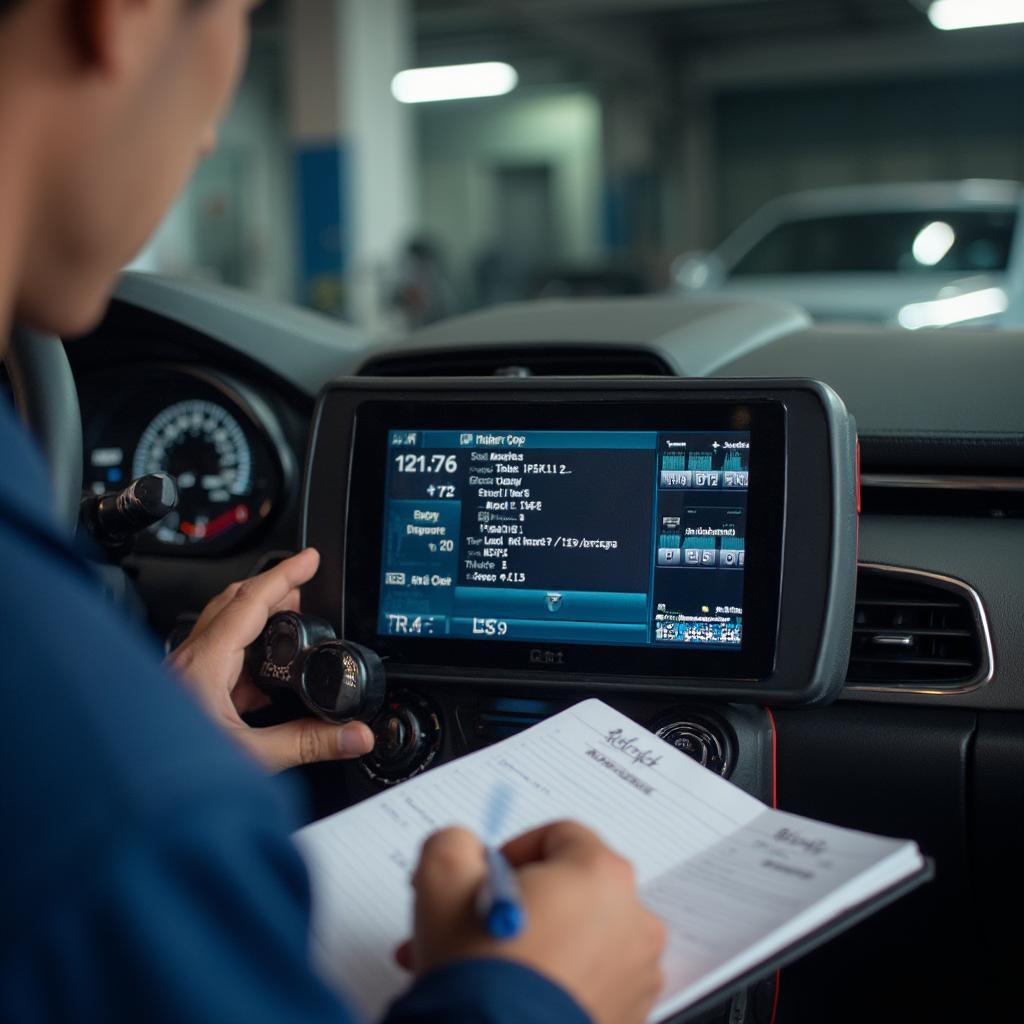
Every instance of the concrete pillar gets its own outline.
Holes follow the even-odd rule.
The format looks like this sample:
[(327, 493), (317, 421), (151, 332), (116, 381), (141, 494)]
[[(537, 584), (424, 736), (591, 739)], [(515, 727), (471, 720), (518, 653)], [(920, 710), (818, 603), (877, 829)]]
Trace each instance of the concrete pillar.
[(415, 191), (416, 172), (411, 109), (393, 100), (390, 89), (394, 74), (412, 65), (413, 31), (409, 0), (343, 0), (339, 31), (342, 72), (342, 126), (351, 150), (348, 201), (352, 216), (350, 236), (352, 252), (348, 270), (349, 310), (355, 321), (375, 331), (395, 327), (396, 320), (390, 309), (396, 267), (401, 251), (416, 230)]
[(663, 240), (666, 233), (662, 200), (662, 114), (658, 98), (651, 95), (649, 88), (636, 83), (612, 83), (603, 93), (604, 127), (604, 166), (606, 185), (605, 234), (610, 253), (620, 264), (641, 270), (645, 287), (660, 287), (664, 276)]
[(301, 297), (315, 307), (341, 314), (375, 332), (390, 329), (394, 323), (390, 301), (400, 252), (416, 229), (414, 145), (410, 111), (392, 98), (389, 84), (396, 73), (411, 64), (412, 30), (409, 0), (288, 0), (290, 122), (296, 162)]
[(638, 206), (642, 202), (644, 189), (649, 183), (654, 161), (650, 105), (641, 91), (619, 87), (605, 89), (604, 99), (604, 161), (607, 186), (606, 239), (613, 252), (628, 253), (642, 242), (642, 236), (648, 227)]
[(338, 5), (331, 0), (292, 0), (285, 5), (286, 15), (289, 129), (294, 158), (296, 244), (296, 293), (299, 301), (321, 311), (341, 315), (345, 309), (344, 275), (346, 270), (347, 244), (342, 195), (346, 154), (340, 119), (340, 70), (337, 40)]

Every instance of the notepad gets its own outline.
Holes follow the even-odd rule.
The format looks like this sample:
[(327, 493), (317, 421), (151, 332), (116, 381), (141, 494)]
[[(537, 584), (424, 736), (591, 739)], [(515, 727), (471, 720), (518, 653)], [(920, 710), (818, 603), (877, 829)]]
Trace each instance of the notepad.
[(376, 1019), (410, 982), (393, 960), (394, 949), (409, 935), (413, 907), (409, 880), (424, 839), (437, 829), (456, 824), (481, 833), (495, 787), (508, 786), (514, 795), (505, 818), (501, 841), (554, 820), (573, 818), (588, 826), (634, 865), (641, 898), (666, 924), (669, 937), (662, 964), (666, 983), (649, 1021), (663, 1021), (702, 1007), (767, 974), (927, 879), (931, 868), (914, 843), (852, 831), (772, 809), (688, 757), (599, 700), (587, 700), (508, 739), (454, 761), (301, 830), (295, 838), (310, 869), (314, 899), (312, 952), (325, 976), (370, 1019)]

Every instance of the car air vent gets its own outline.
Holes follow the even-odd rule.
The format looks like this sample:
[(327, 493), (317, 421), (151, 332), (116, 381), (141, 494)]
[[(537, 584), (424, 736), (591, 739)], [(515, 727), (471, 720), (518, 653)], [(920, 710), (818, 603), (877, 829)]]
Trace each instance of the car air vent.
[(379, 356), (367, 362), (360, 371), (360, 376), (406, 377), (455, 376), (588, 376), (611, 375), (640, 376), (672, 376), (672, 371), (662, 358), (651, 352), (632, 348), (568, 346), (530, 346), (434, 352), (421, 352)]
[(987, 681), (991, 672), (991, 649), (983, 608), (976, 592), (960, 581), (919, 571), (872, 565), (859, 566), (854, 631), (847, 683), (849, 689), (945, 692), (972, 689)]

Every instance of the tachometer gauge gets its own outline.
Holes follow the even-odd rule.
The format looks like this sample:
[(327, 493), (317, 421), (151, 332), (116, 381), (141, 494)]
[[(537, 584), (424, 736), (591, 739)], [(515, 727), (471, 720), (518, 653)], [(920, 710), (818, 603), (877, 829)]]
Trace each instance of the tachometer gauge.
[(132, 478), (159, 472), (168, 473), (177, 480), (180, 506), (153, 529), (157, 539), (168, 544), (187, 544), (216, 539), (247, 523), (253, 515), (248, 500), (252, 490), (252, 452), (242, 429), (234, 417), (221, 405), (206, 400), (189, 400), (176, 403), (160, 412), (144, 431), (135, 452), (132, 465)]

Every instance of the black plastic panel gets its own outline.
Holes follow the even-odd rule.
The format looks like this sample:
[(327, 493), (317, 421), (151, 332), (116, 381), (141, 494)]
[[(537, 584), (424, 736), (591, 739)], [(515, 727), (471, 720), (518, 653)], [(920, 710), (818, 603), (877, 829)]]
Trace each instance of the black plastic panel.
[(986, 973), (986, 960), (976, 934), (968, 851), (970, 767), (977, 717), (968, 711), (835, 705), (820, 711), (778, 711), (779, 806), (785, 810), (876, 833), (917, 840), (925, 854), (936, 859), (936, 880), (786, 970), (782, 976), (779, 1022), (832, 1021), (942, 1021), (983, 1019), (980, 1011), (987, 997), (978, 982)]
[(1010, 1006), (1019, 998), (1019, 978), (1024, 941), (1020, 939), (1020, 924), (1024, 919), (1024, 734), (1024, 714), (981, 713), (979, 720), (970, 782), (971, 808), (971, 836), (970, 849), (978, 914), (977, 935), (989, 968), (987, 986), (992, 992), (994, 1004)]

